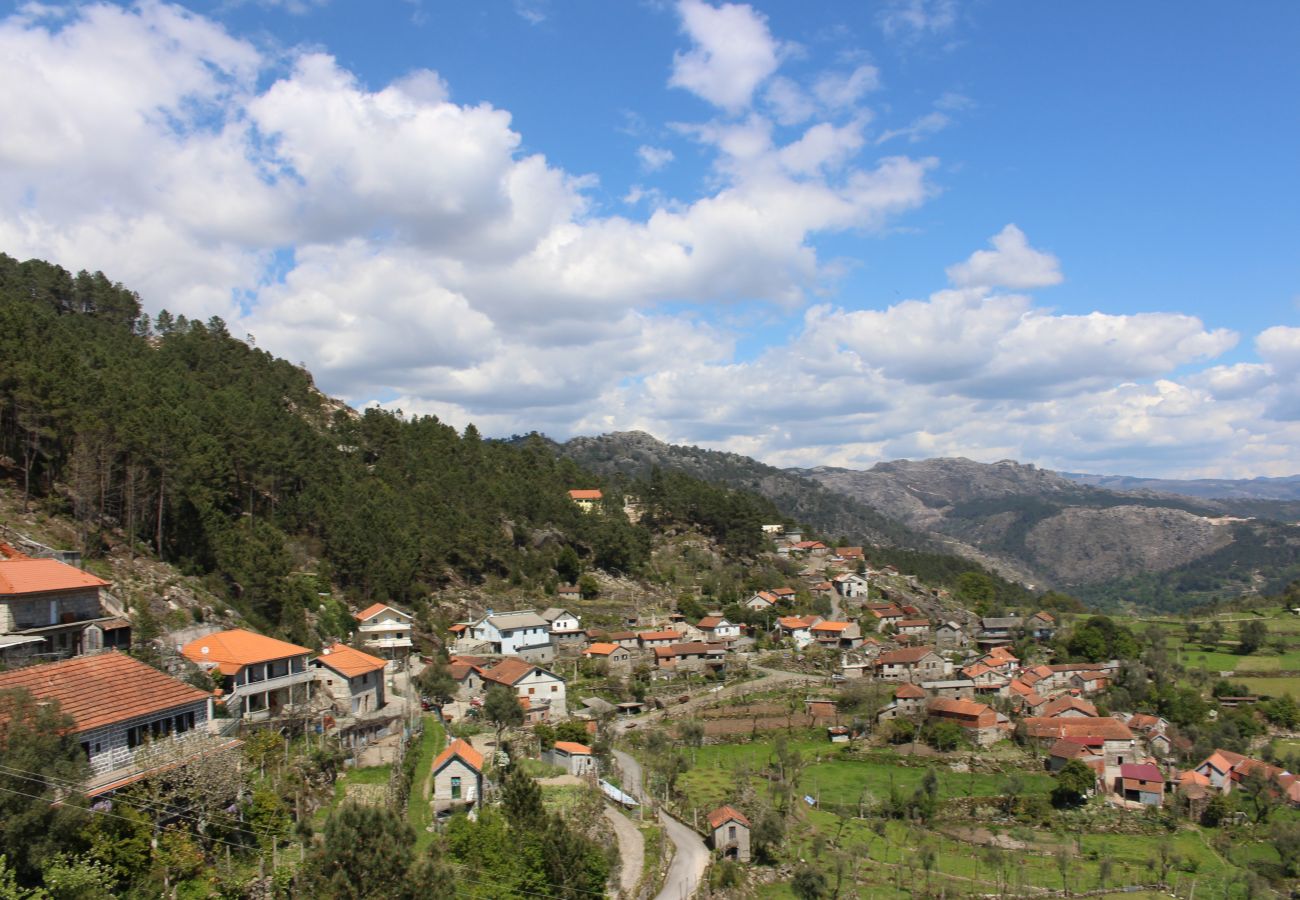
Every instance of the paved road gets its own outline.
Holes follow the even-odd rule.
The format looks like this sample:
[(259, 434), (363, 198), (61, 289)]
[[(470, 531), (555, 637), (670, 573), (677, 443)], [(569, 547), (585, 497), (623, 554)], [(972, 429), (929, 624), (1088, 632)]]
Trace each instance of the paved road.
[(621, 861), (619, 888), (623, 897), (632, 898), (641, 879), (644, 867), (645, 850), (643, 834), (625, 815), (608, 804), (604, 811), (605, 818), (611, 823), (618, 841)]
[[(675, 847), (675, 853), (667, 873), (662, 889), (654, 900), (683, 900), (693, 896), (699, 886), (709, 862), (709, 852), (702, 838), (693, 830), (661, 810), (659, 816), (666, 835)], [(614, 754), (619, 763), (624, 790), (644, 802), (642, 769), (639, 763), (627, 753), (615, 749)]]

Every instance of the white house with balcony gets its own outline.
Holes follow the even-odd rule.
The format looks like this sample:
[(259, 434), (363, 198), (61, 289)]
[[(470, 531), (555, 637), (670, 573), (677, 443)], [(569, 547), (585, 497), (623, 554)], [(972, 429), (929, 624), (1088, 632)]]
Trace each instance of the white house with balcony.
[(198, 638), (181, 648), (181, 654), (205, 670), (220, 677), (222, 698), (231, 717), (260, 720), (271, 718), (305, 707), (310, 701), (315, 675), (308, 663), (309, 649), (241, 629), (232, 629)]
[(382, 603), (375, 603), (353, 616), (358, 622), (358, 632), (367, 651), (388, 661), (400, 661), (408, 656), (412, 648), (413, 615), (402, 610)]
[(60, 712), (72, 719), (71, 732), (86, 755), (92, 772), (85, 791), (92, 796), (108, 792), (145, 775), (161, 764), (174, 765), (185, 757), (184, 747), (194, 746), (195, 752), (212, 747), (207, 735), (211, 712), (211, 695), (119, 652), (106, 652), (0, 672), (0, 691), (23, 689), (39, 702), (57, 702)]
[(535, 651), (552, 647), (550, 623), (535, 611), (525, 611), (493, 613), (490, 609), (486, 616), (474, 624), (471, 629), (472, 639), (490, 645), (492, 653), (505, 655), (518, 655), (530, 650)]

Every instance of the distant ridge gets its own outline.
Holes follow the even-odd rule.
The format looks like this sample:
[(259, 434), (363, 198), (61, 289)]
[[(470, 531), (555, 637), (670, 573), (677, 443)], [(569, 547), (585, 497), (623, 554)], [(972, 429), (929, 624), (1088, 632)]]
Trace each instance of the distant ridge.
[(1300, 501), (1300, 475), (1277, 477), (1258, 477), (1250, 479), (1165, 479), (1061, 472), (1060, 476), (1077, 483), (1114, 491), (1146, 491), (1207, 499)]

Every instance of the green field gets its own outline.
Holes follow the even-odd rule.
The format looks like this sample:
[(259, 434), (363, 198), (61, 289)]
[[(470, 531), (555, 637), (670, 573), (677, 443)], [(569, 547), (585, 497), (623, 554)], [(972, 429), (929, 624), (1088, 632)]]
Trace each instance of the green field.
[(1300, 698), (1300, 677), (1295, 676), (1281, 677), (1240, 677), (1234, 676), (1233, 683), (1240, 683), (1246, 686), (1252, 694), (1273, 697), (1278, 697), (1288, 693), (1294, 698)]

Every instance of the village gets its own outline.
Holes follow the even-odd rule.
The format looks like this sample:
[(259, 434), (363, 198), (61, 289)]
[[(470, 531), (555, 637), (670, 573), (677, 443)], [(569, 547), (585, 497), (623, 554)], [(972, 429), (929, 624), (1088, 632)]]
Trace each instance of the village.
[[(67, 713), (92, 775), (81, 788), (92, 800), (110, 801), (155, 772), (238, 749), (254, 733), (334, 742), (346, 756), (344, 777), (397, 762), (405, 749), (437, 735), (411, 790), (430, 833), (497, 801), (503, 769), (532, 760), (543, 784), (598, 791), (608, 805), (625, 896), (679, 896), (718, 886), (763, 884), (718, 867), (785, 860), (784, 876), (797, 874), (771, 837), (774, 810), (790, 828), (797, 817), (861, 818), (870, 804), (899, 803), (894, 777), (911, 784), (920, 765), (943, 767), (944, 780), (928, 790), (945, 796), (961, 770), (995, 785), (1016, 821), (1016, 794), (1051, 791), (1053, 804), (1065, 808), (1097, 804), (1140, 822), (1166, 808), (1194, 823), (1235, 792), (1271, 808), (1300, 807), (1300, 779), (1280, 765), (1217, 746), (1201, 760), (1188, 759), (1193, 744), (1163, 715), (1110, 705), (1130, 659), (1056, 662), (1058, 632), (1085, 621), (1075, 613), (1034, 609), (983, 617), (892, 567), (874, 567), (861, 547), (833, 546), (774, 525), (771, 553), (798, 571), (791, 581), (757, 590), (741, 602), (745, 622), (713, 609), (693, 620), (670, 606), (627, 614), (618, 621), (584, 625), (579, 586), (560, 584), (549, 606), (472, 614), (430, 644), (411, 612), (382, 602), (355, 611), (351, 638), (315, 650), (244, 629), (193, 628), (151, 665), (123, 652), (132, 647), (131, 622), (105, 582), (73, 564), (0, 545), (0, 692), (19, 688)], [(794, 774), (776, 777), (789, 797), (765, 796), (748, 781), (795, 746)], [(1134, 885), (1167, 888), (1169, 874), (1134, 873)], [(755, 765), (724, 773), (732, 749)], [(1256, 703), (1259, 696), (1222, 697), (1224, 707)], [(934, 815), (917, 807), (901, 817), (916, 824)], [(576, 490), (571, 497), (580, 504), (599, 492)], [(888, 767), (889, 797), (876, 777)], [(647, 834), (659, 842), (652, 854), (643, 846)], [(837, 772), (820, 787), (816, 772)], [(834, 793), (836, 780), (858, 789)], [(750, 835), (762, 820), (767, 834)]]

